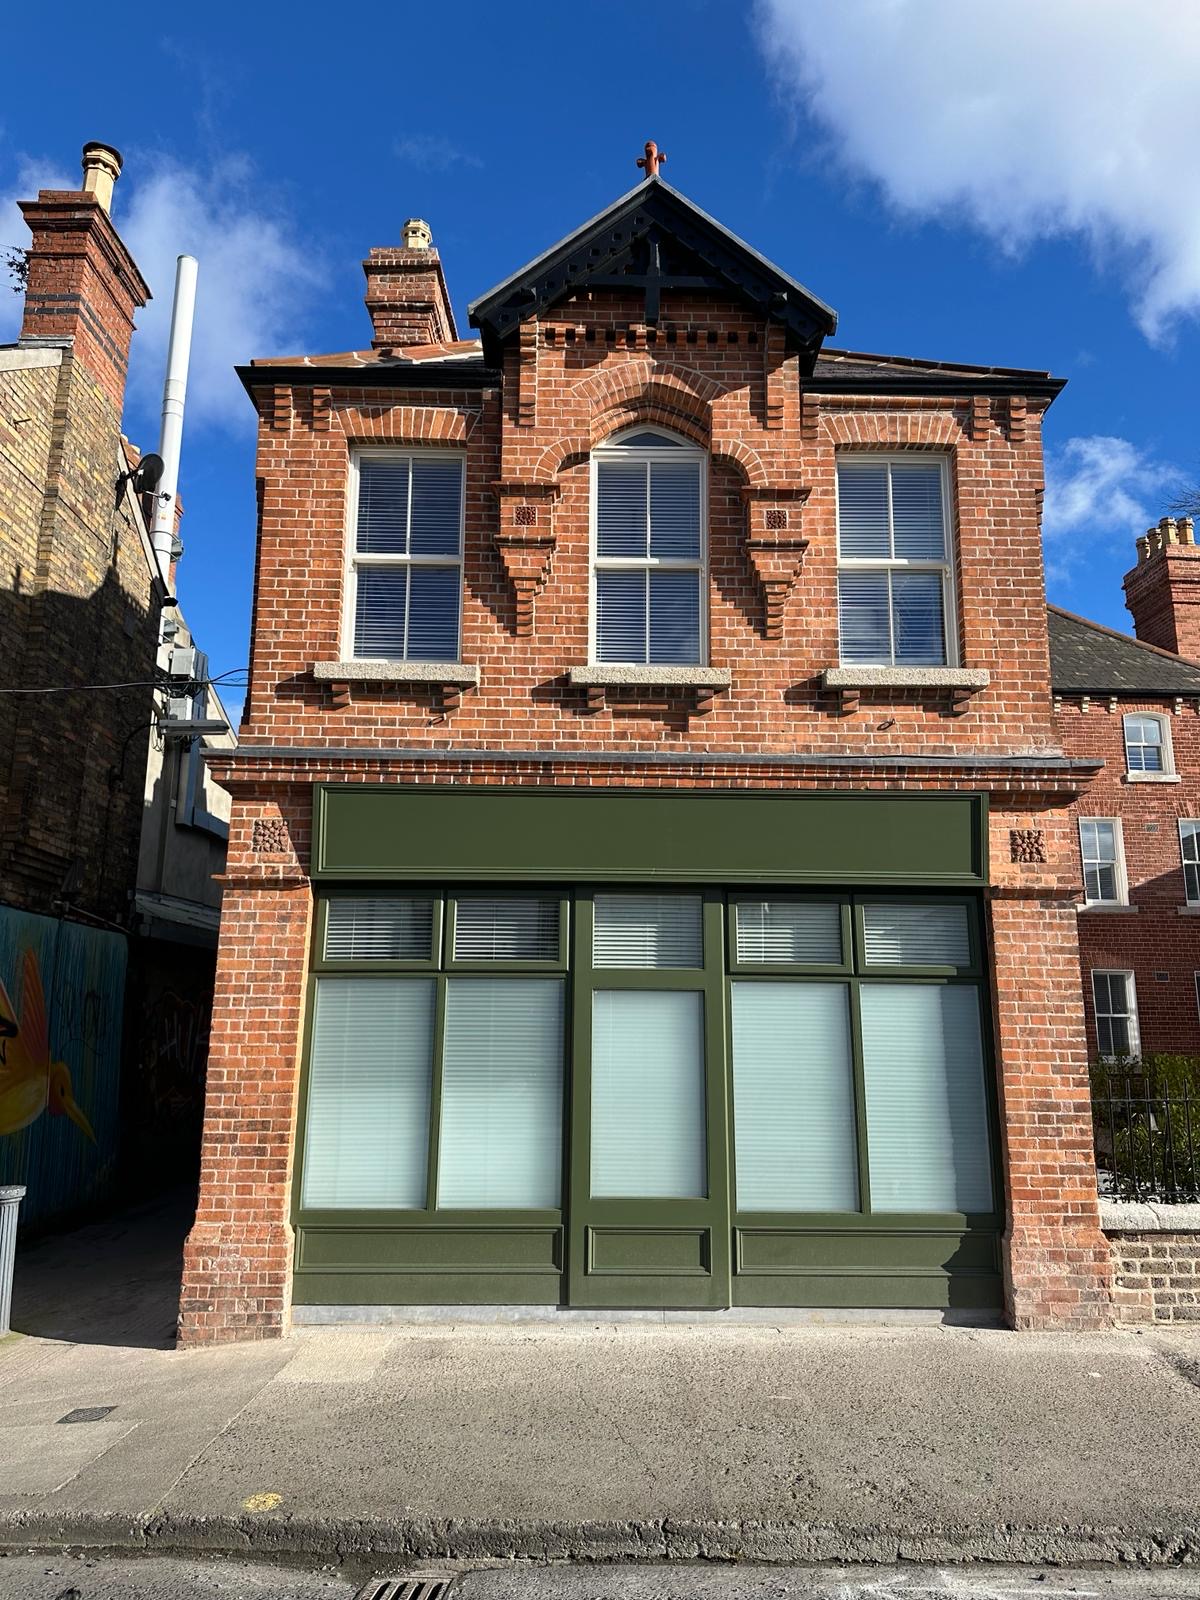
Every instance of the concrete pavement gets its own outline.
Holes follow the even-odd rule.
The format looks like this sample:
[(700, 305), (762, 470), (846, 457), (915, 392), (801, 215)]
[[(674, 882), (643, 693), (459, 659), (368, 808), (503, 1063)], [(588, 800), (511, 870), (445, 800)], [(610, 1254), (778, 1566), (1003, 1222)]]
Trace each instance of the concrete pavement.
[[(41, 1330), (0, 1345), (0, 1543), (389, 1557), (401, 1562), (514, 1558), (607, 1560), (1148, 1562), (1200, 1559), (1200, 1341), (1195, 1334), (1022, 1335), (968, 1328), (451, 1325), (302, 1330), (283, 1343), (179, 1352), (152, 1338), (170, 1294), (146, 1272), (123, 1296), (112, 1288), (131, 1237), (112, 1237), (116, 1222), (40, 1248), (23, 1266), (13, 1325)], [(31, 1285), (55, 1283), (56, 1251), (70, 1251), (79, 1274), (69, 1318), (38, 1310)], [(89, 1300), (88, 1270), (104, 1284)], [(97, 1419), (63, 1422), (76, 1409)]]
[[(1195, 1574), (1185, 1569), (1070, 1569), (971, 1567), (847, 1568), (643, 1566), (534, 1567), (510, 1564), (456, 1578), (447, 1600), (1196, 1600)], [(0, 1600), (376, 1600), (382, 1587), (377, 1572), (363, 1585), (339, 1567), (307, 1571), (254, 1561), (188, 1557), (19, 1554), (0, 1557)]]

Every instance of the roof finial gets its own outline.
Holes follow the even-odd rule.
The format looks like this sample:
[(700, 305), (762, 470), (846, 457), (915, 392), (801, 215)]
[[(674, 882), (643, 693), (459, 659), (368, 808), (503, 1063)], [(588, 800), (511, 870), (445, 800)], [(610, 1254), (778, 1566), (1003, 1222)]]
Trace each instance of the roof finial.
[(637, 167), (645, 169), (645, 175), (647, 179), (658, 175), (659, 168), (667, 159), (666, 153), (660, 153), (655, 141), (649, 139), (644, 146), (644, 156), (637, 160)]

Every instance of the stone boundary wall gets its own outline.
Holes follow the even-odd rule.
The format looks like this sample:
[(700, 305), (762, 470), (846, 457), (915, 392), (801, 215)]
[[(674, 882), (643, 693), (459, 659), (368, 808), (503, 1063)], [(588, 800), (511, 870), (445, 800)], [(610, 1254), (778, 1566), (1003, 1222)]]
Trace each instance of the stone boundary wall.
[(1114, 1316), (1119, 1323), (1200, 1323), (1200, 1205), (1172, 1205), (1101, 1202), (1101, 1224), (1112, 1251)]

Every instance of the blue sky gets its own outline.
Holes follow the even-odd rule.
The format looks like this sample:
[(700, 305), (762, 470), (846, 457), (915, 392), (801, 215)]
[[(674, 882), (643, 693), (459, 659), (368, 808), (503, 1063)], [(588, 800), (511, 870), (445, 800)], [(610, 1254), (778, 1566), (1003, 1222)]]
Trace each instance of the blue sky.
[[(967, 8), (958, 0), (671, 0), (603, 3), (378, 7), (370, 14), (322, 6), (212, 3), (114, 29), (96, 8), (68, 0), (56, 8), (58, 82), (50, 93), (44, 21), (28, 6), (8, 17), (0, 110), (0, 246), (27, 239), (12, 202), (42, 185), (75, 187), (83, 140), (112, 141), (126, 156), (113, 214), (157, 296), (140, 318), (125, 429), (144, 448), (154, 448), (174, 256), (185, 249), (200, 257), (199, 299), (181, 482), (186, 510), (180, 600), (217, 673), (246, 663), (254, 540), (253, 413), (230, 368), (250, 356), (353, 348), (369, 343), (360, 263), (369, 246), (395, 242), (408, 214), (431, 222), (464, 334), (467, 303), (632, 185), (647, 136), (668, 151), (665, 177), (839, 310), (838, 346), (944, 359), (1048, 368), (1071, 381), (1049, 416), (1047, 538), (1052, 600), (1125, 628), (1120, 579), (1134, 558), (1133, 539), (1200, 470), (1194, 394), (1200, 348), (1199, 7), (1191, 0), (1011, 0), (1004, 8)], [(14, 338), (17, 297), (2, 293), (0, 340)]]

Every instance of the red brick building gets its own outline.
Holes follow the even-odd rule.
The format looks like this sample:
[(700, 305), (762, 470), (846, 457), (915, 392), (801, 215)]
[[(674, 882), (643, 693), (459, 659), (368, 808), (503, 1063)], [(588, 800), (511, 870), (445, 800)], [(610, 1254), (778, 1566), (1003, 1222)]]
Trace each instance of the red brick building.
[(1139, 559), (1124, 581), (1137, 636), (1134, 640), (1051, 607), (1050, 641), (1057, 724), (1064, 750), (1080, 759), (1103, 760), (1104, 768), (1075, 806), (1083, 900), (1078, 917), (1089, 1048), (1095, 1057), (1161, 1052), (1200, 1054), (1200, 606), (1200, 556), (1190, 520), (1166, 519), (1137, 543)]
[(478, 340), (460, 341), (430, 231), (420, 222), (365, 262), (374, 339), (364, 351), (252, 363), (241, 374), (259, 414), (259, 527), (250, 690), (239, 749), (213, 768), (234, 793), (198, 1214), (187, 1247), (180, 1336), (190, 1343), (281, 1334), (290, 1323), (413, 1303), (678, 1308), (880, 1306), (1006, 1317), (1017, 1327), (1087, 1327), (1110, 1317), (1110, 1260), (1097, 1215), (1077, 930), (1078, 838), (1075, 810), (1100, 766), (1092, 751), (1066, 751), (1052, 701), (1040, 533), (1041, 418), (1062, 385), (1045, 373), (871, 356), (826, 347), (837, 320), (828, 306), (654, 175), (471, 305)]

